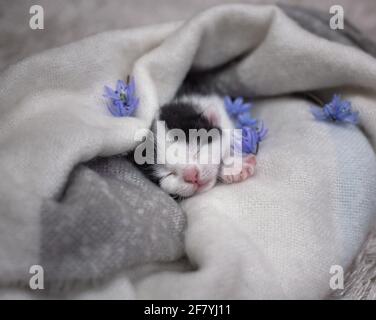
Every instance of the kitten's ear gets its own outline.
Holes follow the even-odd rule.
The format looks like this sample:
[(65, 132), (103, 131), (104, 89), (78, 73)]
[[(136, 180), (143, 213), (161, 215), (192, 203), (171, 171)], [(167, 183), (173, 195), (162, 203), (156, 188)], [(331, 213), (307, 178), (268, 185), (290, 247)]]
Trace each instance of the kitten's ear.
[(216, 127), (219, 127), (220, 123), (220, 115), (216, 109), (216, 108), (210, 106), (208, 107), (207, 107), (203, 113), (203, 116), (209, 120), (210, 124)]

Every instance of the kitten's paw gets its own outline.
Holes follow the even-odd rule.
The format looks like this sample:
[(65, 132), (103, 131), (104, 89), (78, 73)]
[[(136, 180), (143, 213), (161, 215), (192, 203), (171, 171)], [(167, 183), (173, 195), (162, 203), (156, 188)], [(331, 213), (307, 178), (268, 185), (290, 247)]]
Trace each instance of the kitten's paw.
[(237, 166), (231, 167), (232, 168), (227, 167), (222, 169), (221, 172), (220, 177), (223, 182), (228, 184), (235, 183), (243, 181), (247, 179), (255, 173), (256, 161), (256, 157), (253, 155), (248, 155), (242, 158), (241, 167)]

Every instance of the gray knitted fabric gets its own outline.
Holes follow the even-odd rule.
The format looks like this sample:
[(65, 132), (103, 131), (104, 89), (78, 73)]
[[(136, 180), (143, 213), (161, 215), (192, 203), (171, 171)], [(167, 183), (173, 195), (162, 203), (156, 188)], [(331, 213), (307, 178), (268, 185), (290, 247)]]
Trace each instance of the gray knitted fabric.
[(123, 158), (114, 157), (112, 158), (95, 160), (87, 165), (81, 165), (74, 171), (66, 190), (60, 201), (49, 201), (45, 203), (41, 218), (42, 231), (40, 264), (44, 266), (45, 272), (46, 288), (50, 291), (72, 286), (78, 282), (100, 280), (128, 267), (143, 263), (158, 261), (171, 261), (183, 256), (183, 231), (185, 224), (185, 216), (177, 203), (159, 188), (152, 183), (133, 165)]

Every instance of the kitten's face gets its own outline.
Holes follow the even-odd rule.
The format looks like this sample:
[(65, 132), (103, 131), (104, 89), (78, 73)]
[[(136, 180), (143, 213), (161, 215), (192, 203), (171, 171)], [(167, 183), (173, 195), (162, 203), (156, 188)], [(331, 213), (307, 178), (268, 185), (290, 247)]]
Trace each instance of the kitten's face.
[[(153, 174), (158, 179), (160, 187), (170, 194), (181, 197), (188, 197), (211, 189), (216, 183), (221, 161), (221, 132), (215, 125), (214, 121), (193, 104), (184, 102), (174, 102), (162, 108), (159, 120), (164, 121), (167, 134), (163, 138), (157, 137), (157, 146), (156, 150), (158, 157), (163, 156), (163, 151), (165, 154), (165, 160), (163, 164), (158, 164), (153, 166)], [(192, 139), (189, 129), (200, 130), (204, 135), (209, 132), (208, 136), (202, 139), (196, 137)], [(179, 139), (174, 132), (176, 128), (185, 133), (185, 138)], [(164, 146), (160, 145), (164, 142)]]
[[(223, 99), (217, 95), (196, 95), (180, 96), (172, 102), (162, 107), (159, 116), (152, 124), (153, 139), (148, 141), (155, 158), (142, 167), (147, 175), (165, 191), (174, 196), (184, 198), (189, 197), (195, 194), (204, 192), (212, 188), (217, 183), (217, 177), (224, 183), (229, 184), (244, 181), (255, 173), (256, 159), (253, 154), (245, 155), (237, 148), (242, 146), (242, 130), (237, 130), (232, 120), (227, 113)], [(192, 137), (192, 130), (195, 134)]]
[[(179, 141), (172, 141), (167, 139), (166, 143), (168, 151), (166, 153), (165, 164), (155, 165), (154, 172), (159, 178), (159, 183), (160, 187), (170, 194), (182, 197), (189, 197), (194, 194), (204, 192), (212, 188), (216, 183), (220, 167), (220, 139), (215, 139), (211, 142), (199, 144), (193, 142)], [(157, 148), (158, 152), (162, 148)]]

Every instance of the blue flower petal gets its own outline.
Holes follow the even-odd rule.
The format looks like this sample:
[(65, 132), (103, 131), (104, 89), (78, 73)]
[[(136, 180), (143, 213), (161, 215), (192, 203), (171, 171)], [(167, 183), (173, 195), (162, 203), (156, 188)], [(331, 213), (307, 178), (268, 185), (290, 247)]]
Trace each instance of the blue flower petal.
[(107, 86), (104, 86), (105, 92), (104, 97), (110, 98), (113, 99), (119, 99), (119, 94), (116, 94), (114, 90), (113, 90)]
[(119, 100), (117, 100), (112, 103), (116, 106), (117, 106), (118, 111), (120, 116), (122, 117), (126, 115), (125, 105), (124, 105), (123, 101)]
[(252, 104), (250, 103), (244, 103), (242, 104), (242, 108), (243, 108), (248, 111), (249, 110), (252, 108)]
[(242, 144), (243, 152), (247, 154), (253, 153), (254, 155), (257, 151), (257, 149), (259, 141), (259, 137), (257, 132), (254, 128), (248, 127), (244, 127), (242, 131), (243, 136), (242, 140)]
[(112, 115), (116, 117), (121, 117), (121, 113), (117, 105), (116, 105), (111, 102), (112, 103), (108, 103), (107, 106)]
[(237, 123), (237, 127), (240, 128), (244, 126), (253, 126), (257, 124), (257, 119), (252, 118), (249, 113), (242, 113), (244, 114), (239, 115), (237, 119), (238, 119)]
[(124, 93), (125, 92), (127, 87), (126, 83), (122, 80), (118, 80), (116, 86), (116, 88), (117, 92), (122, 93)]
[(238, 97), (238, 99), (237, 97), (233, 103), (234, 106), (238, 107), (243, 104), (243, 99), (242, 97)]
[(232, 102), (230, 97), (229, 96), (225, 96), (224, 98), (224, 102), (226, 106), (227, 107), (232, 105)]

